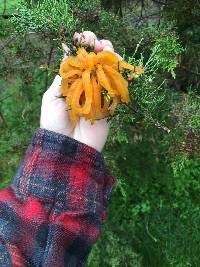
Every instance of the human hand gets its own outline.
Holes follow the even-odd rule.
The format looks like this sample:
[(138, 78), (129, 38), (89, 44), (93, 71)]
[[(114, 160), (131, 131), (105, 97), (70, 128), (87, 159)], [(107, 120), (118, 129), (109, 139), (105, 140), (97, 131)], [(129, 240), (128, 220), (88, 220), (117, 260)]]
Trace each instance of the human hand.
[(74, 128), (70, 121), (69, 115), (67, 111), (67, 106), (65, 101), (62, 97), (61, 90), (61, 76), (57, 75), (49, 89), (43, 95), (41, 111), (40, 126), (42, 128), (62, 134), (68, 136), (94, 148), (100, 152), (102, 150), (107, 138), (109, 127), (109, 125), (106, 119), (102, 119), (97, 121), (95, 121), (93, 125), (88, 121), (85, 120), (85, 118), (80, 118), (80, 120)]
[[(45, 93), (42, 100), (40, 127), (49, 130), (68, 136), (75, 139), (80, 142), (92, 147), (98, 151), (102, 151), (108, 135), (109, 128), (109, 124), (106, 119), (97, 120), (92, 124), (88, 121), (85, 120), (85, 118), (81, 117), (80, 120), (75, 127), (71, 124), (68, 112), (67, 111), (67, 106), (65, 101), (62, 97), (61, 88), (61, 78), (58, 74), (49, 89)], [(111, 42), (107, 40), (103, 40), (103, 42), (100, 42), (101, 46), (101, 50), (109, 50), (114, 52)], [(93, 33), (89, 32), (84, 32), (86, 37), (87, 38), (93, 34), (93, 38), (97, 37)], [(100, 49), (100, 44), (97, 48)], [(76, 36), (73, 37), (76, 38)]]

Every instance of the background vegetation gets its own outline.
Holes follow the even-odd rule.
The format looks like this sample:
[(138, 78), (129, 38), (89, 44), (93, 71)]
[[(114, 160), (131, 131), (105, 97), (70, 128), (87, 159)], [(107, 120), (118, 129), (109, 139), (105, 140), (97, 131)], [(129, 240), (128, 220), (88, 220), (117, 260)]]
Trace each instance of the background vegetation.
[(198, 0), (141, 0), (137, 1), (107, 0), (96, 1), (90, 0), (23, 0), (3, 0), (0, 4), (0, 172), (0, 188), (9, 185), (35, 130), (39, 125), (41, 97), (48, 87), (57, 71), (62, 57), (61, 42), (71, 43), (74, 31), (93, 30), (100, 38), (109, 39), (113, 42), (117, 52), (123, 54), (132, 63), (142, 64), (145, 68), (145, 74), (130, 84), (131, 104), (127, 106), (121, 105), (111, 120), (111, 132), (104, 153), (107, 164), (118, 181), (110, 203), (107, 221), (102, 231), (102, 236), (95, 246), (88, 260), (87, 267), (130, 267), (200, 267), (200, 137), (200, 26), (200, 4)]

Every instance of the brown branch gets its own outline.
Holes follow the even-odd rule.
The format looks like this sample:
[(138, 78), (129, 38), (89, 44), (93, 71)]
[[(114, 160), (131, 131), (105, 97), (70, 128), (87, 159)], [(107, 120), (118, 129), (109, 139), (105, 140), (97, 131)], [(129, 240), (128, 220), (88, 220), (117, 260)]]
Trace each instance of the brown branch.
[(14, 94), (15, 93), (11, 94), (7, 96), (4, 98), (0, 99), (0, 102), (2, 102), (8, 98), (12, 97)]
[(143, 17), (144, 4), (144, 0), (141, 0), (141, 6), (140, 13), (140, 17)]
[[(155, 120), (150, 116), (149, 115), (149, 119), (153, 125), (157, 128), (161, 129), (169, 134), (172, 131), (169, 128), (164, 125), (162, 125), (159, 121)], [(133, 111), (133, 112), (143, 116), (145, 117), (145, 113), (139, 110), (132, 106), (128, 105), (129, 109), (129, 110)], [(110, 116), (111, 115), (104, 117), (107, 118), (109, 120), (110, 120), (114, 117), (118, 116), (120, 114), (116, 113), (114, 115)], [(123, 115), (131, 115), (131, 113), (130, 112), (127, 112), (123, 113)]]
[(0, 49), (1, 54), (4, 50), (6, 50), (8, 45), (14, 41), (15, 41), (17, 37), (17, 33), (16, 35), (11, 36), (11, 38), (9, 38), (9, 40), (7, 42), (3, 43), (4, 42), (0, 40), (0, 46), (1, 44)]
[(156, 0), (151, 0), (155, 3), (161, 5), (165, 5), (166, 7), (167, 4), (168, 3)]
[(185, 71), (195, 75), (200, 76), (200, 73), (190, 70), (187, 68), (183, 66), (180, 66), (182, 70), (183, 68)]
[[(154, 119), (150, 116), (148, 116), (148, 117), (151, 122), (155, 127), (163, 130), (168, 133), (172, 132), (171, 131), (169, 128), (164, 125), (163, 125), (158, 121)], [(130, 105), (128, 105), (129, 108), (136, 113), (140, 114), (141, 115), (145, 116), (145, 112), (142, 112), (138, 110), (134, 107)]]
[[(29, 69), (34, 67), (34, 65), (30, 63), (30, 64), (25, 65), (23, 64), (18, 64), (11, 66), (9, 66), (9, 71), (15, 70), (13, 71), (20, 70)], [(2, 67), (1, 70), (4, 71), (8, 71), (8, 68), (6, 67)]]
[(16, 14), (0, 14), (0, 18), (1, 17), (4, 19), (9, 19), (13, 17), (13, 16), (18, 17), (20, 16)]
[(4, 0), (4, 5), (3, 3), (4, 6), (2, 16), (4, 16), (6, 11), (7, 1), (8, 0)]
[(48, 70), (50, 66), (53, 53), (54, 47), (54, 45), (51, 39), (51, 44), (49, 53), (48, 57), (47, 66), (46, 74), (45, 83), (45, 91), (47, 89), (48, 85)]
[(160, 124), (159, 122), (152, 119), (152, 121), (156, 127), (161, 129), (167, 132), (168, 133), (172, 132), (171, 131), (169, 128), (164, 125)]
[(3, 127), (6, 128), (8, 127), (8, 125), (6, 121), (2, 112), (0, 110), (0, 118), (2, 122)]
[(159, 13), (155, 13), (153, 14), (149, 14), (145, 16), (144, 15), (139, 17), (137, 17), (139, 18), (135, 20), (134, 23), (138, 24), (140, 22), (146, 20), (150, 19), (148, 18), (155, 19), (160, 19), (160, 14)]

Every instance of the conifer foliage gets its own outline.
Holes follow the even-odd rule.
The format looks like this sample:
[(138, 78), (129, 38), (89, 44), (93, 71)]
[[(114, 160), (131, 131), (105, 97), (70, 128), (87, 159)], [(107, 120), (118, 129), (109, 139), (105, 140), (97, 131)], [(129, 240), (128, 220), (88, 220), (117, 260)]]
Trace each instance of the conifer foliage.
[(117, 179), (117, 186), (113, 193), (106, 223), (102, 230), (102, 236), (93, 249), (86, 266), (91, 267), (103, 266), (108, 267), (179, 267), (200, 266), (199, 226), (200, 214), (200, 96), (200, 71), (199, 67), (200, 49), (200, 5), (199, 1), (143, 0), (139, 1), (87, 0), (5, 0), (0, 3), (0, 172), (0, 188), (8, 186), (23, 156), (32, 135), (39, 124), (41, 97), (50, 84), (54, 76), (58, 72), (63, 55), (61, 43), (66, 43), (75, 52), (72, 42), (73, 33), (87, 30), (94, 31), (99, 38), (110, 40), (118, 53), (129, 63), (135, 66), (142, 66), (144, 73), (135, 77), (129, 81), (130, 103), (120, 103), (109, 119), (111, 123), (109, 139), (103, 153), (110, 170)]

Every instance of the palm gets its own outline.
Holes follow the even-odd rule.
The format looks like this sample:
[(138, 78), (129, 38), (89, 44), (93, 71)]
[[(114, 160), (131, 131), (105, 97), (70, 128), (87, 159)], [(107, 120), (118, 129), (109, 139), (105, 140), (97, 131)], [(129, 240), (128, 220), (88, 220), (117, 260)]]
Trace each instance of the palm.
[(95, 148), (95, 149), (100, 150), (102, 149), (104, 145), (108, 134), (109, 126), (106, 120), (107, 119), (98, 120), (100, 121), (95, 121), (93, 125), (89, 122), (84, 119), (85, 118), (80, 118), (80, 122), (77, 124), (72, 133), (72, 137), (77, 140)]
[(46, 91), (43, 97), (42, 103), (41, 114), (40, 124), (41, 128), (43, 128), (57, 132), (65, 135), (70, 136), (72, 135), (73, 127), (70, 121), (69, 115), (66, 111), (67, 109), (65, 101), (61, 97), (61, 93), (60, 86), (61, 78), (57, 75), (53, 83), (50, 88)]
[(71, 124), (65, 100), (61, 96), (61, 87), (60, 89), (61, 78), (60, 76), (56, 76), (55, 80), (49, 89), (45, 93), (43, 97), (41, 112), (40, 127), (49, 130), (71, 137), (100, 151), (103, 147), (107, 137), (108, 133), (108, 124), (105, 119), (99, 120), (100, 121), (95, 121), (93, 125), (88, 121), (87, 122), (84, 118), (80, 118), (80, 120), (75, 127)]

